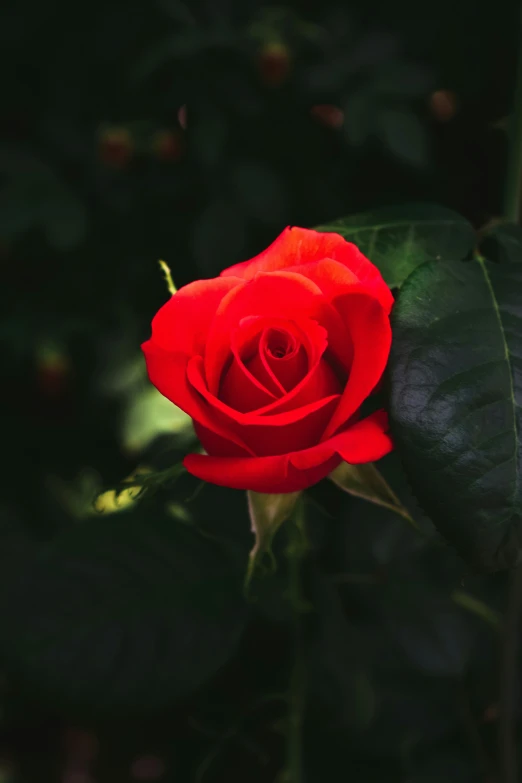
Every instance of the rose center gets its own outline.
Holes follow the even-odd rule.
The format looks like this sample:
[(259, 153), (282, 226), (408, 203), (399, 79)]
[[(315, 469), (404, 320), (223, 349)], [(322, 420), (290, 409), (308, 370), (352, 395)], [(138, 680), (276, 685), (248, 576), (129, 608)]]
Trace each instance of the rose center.
[(263, 336), (264, 348), (266, 352), (274, 359), (291, 359), (297, 352), (299, 347), (296, 338), (290, 333), (277, 329), (272, 328), (267, 330)]

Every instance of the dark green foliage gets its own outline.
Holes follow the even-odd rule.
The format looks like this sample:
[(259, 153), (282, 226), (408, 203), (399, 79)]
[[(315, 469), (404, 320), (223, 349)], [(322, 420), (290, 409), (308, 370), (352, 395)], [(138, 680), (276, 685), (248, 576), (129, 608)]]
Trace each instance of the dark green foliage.
[[(518, 21), (514, 4), (441, 0), (424, 13), (412, 2), (269, 4), (261, 0), (116, 0), (45, 4), (32, 0), (6, 0), (0, 27), (3, 73), (0, 168), (1, 357), (2, 489), (0, 523), (0, 778), (28, 783), (80, 780), (113, 783), (137, 779), (135, 761), (148, 756), (160, 757), (159, 783), (275, 783), (286, 762), (288, 726), (287, 694), (296, 656), (293, 607), (288, 598), (288, 535), (283, 525), (273, 542), (277, 570), (256, 576), (248, 602), (241, 591), (252, 536), (244, 493), (201, 484), (187, 474), (164, 482), (189, 445), (169, 430), (153, 442), (131, 448), (124, 427), (147, 385), (138, 345), (149, 336), (151, 316), (169, 296), (156, 261), (166, 259), (177, 287), (261, 252), (286, 225), (318, 226), (343, 233), (376, 263), (398, 296), (392, 375), (392, 410), (399, 450), (376, 465), (420, 527), (420, 533), (394, 512), (348, 496), (326, 481), (309, 490), (306, 514), (310, 549), (303, 565), (302, 652), (306, 668), (303, 732), (306, 783), (467, 783), (500, 780), (498, 738), (500, 656), (507, 584), (505, 574), (474, 577), (454, 547), (473, 562), (494, 568), (516, 561), (518, 549), (510, 434), (497, 427), (497, 416), (508, 421), (506, 361), (476, 375), (477, 356), (497, 363), (500, 343), (489, 302), (479, 316), (473, 309), (487, 298), (482, 270), (487, 268), (509, 343), (514, 339), (520, 301), (515, 263), (522, 261), (521, 229), (504, 224), (474, 232), (500, 215), (506, 138), (498, 123), (510, 109)], [(139, 506), (104, 517), (90, 515), (94, 491), (119, 485), (140, 464), (157, 471)], [(456, 369), (471, 373), (445, 392), (431, 418), (404, 407), (400, 389), (426, 395)], [(472, 436), (475, 445), (458, 474), (445, 463), (435, 441), (457, 450)], [(455, 91), (455, 114), (444, 124), (433, 110), (433, 89)], [(98, 738), (98, 752), (70, 751), (69, 734), (82, 726)], [(482, 398), (497, 394), (495, 416), (462, 416)], [(488, 477), (484, 472), (503, 452), (509, 459)], [(149, 420), (163, 421), (161, 411), (147, 398)], [(276, 43), (284, 55), (277, 65), (266, 53)], [(451, 328), (452, 308), (470, 313)], [(439, 358), (431, 330), (452, 361)], [(429, 319), (450, 316), (447, 331)], [(487, 262), (469, 261), (476, 246)]]
[(160, 512), (152, 510), (144, 513), (116, 516), (81, 523), (44, 548), (37, 558), (20, 564), (17, 576), (2, 600), (1, 656), (12, 672), (37, 694), (54, 704), (81, 713), (136, 715), (165, 708), (193, 691), (224, 665), (235, 649), (245, 625), (247, 608), (241, 593), (242, 574), (217, 543)]
[(431, 262), (419, 268), (409, 279), (402, 290), (393, 314), (393, 341), (390, 368), (392, 426), (403, 462), (415, 493), (441, 532), (472, 565), (492, 570), (514, 566), (521, 560), (520, 531), (522, 523), (520, 464), (521, 397), (522, 293), (522, 265), (515, 263), (494, 264), (482, 259), (463, 263)]
[(434, 205), (413, 204), (401, 206), (395, 206), (345, 218), (320, 226), (319, 230), (334, 231), (357, 245), (378, 267), (389, 286), (393, 288), (400, 287), (415, 268), (428, 260), (464, 259), (473, 250), (476, 239), (472, 226), (459, 215), (445, 208)]

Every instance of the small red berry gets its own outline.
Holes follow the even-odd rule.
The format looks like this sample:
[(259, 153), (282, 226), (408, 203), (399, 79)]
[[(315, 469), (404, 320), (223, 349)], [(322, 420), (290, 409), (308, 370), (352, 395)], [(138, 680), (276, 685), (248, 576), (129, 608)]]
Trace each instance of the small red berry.
[(132, 157), (134, 152), (134, 146), (131, 134), (126, 128), (120, 127), (104, 128), (100, 133), (98, 149), (99, 157), (104, 164), (110, 167), (124, 169)]
[(288, 77), (291, 67), (291, 58), (288, 48), (282, 43), (274, 42), (263, 45), (258, 54), (258, 67), (261, 79), (266, 86), (273, 87), (280, 86)]
[(316, 105), (311, 108), (311, 115), (325, 126), (334, 129), (338, 129), (344, 124), (344, 113), (338, 106), (327, 104), (319, 104), (321, 105)]
[(458, 110), (458, 102), (455, 93), (448, 90), (441, 89), (432, 93), (429, 99), (429, 107), (432, 115), (437, 121), (445, 123), (453, 119)]
[(182, 135), (178, 131), (162, 130), (156, 132), (152, 138), (152, 148), (157, 158), (164, 162), (175, 162), (179, 161), (183, 154), (185, 145)]
[(39, 348), (36, 357), (37, 382), (39, 388), (43, 395), (49, 398), (57, 398), (63, 395), (67, 387), (70, 374), (70, 363), (65, 353), (59, 347), (52, 345), (46, 345)]

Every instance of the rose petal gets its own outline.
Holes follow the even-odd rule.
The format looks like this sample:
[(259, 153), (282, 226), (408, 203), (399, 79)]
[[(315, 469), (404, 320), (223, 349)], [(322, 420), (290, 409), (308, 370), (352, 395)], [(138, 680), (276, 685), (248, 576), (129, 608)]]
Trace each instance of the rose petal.
[(327, 258), (322, 260), (297, 265), (293, 267), (292, 271), (301, 274), (316, 284), (327, 298), (330, 301), (341, 294), (350, 292), (356, 287), (361, 288), (361, 283), (353, 272), (340, 262), (332, 259)]
[(242, 286), (236, 286), (222, 299), (208, 332), (205, 354), (205, 372), (209, 389), (213, 394), (217, 394), (223, 368), (230, 353), (231, 334), (245, 315), (256, 316), (263, 316), (293, 320), (308, 318), (314, 319), (327, 330), (329, 348), (338, 361), (348, 369), (351, 360), (349, 344), (343, 322), (336, 310), (326, 299), (318, 286), (301, 275), (290, 272), (276, 272), (270, 274), (260, 273), (252, 280)]
[(386, 432), (387, 426), (386, 415), (382, 412), (377, 412), (326, 442), (304, 451), (267, 457), (247, 458), (214, 457), (195, 454), (187, 455), (184, 461), (185, 468), (192, 474), (205, 481), (220, 485), (238, 489), (269, 493), (282, 493), (300, 491), (316, 483), (329, 474), (344, 459), (354, 464), (378, 460), (392, 450), (392, 442)]
[(195, 433), (202, 444), (204, 444), (207, 454), (214, 454), (226, 457), (248, 457), (251, 453), (246, 451), (236, 444), (229, 440), (222, 437), (206, 427), (195, 421), (194, 426)]
[[(303, 380), (306, 375), (306, 370), (311, 371), (315, 366), (327, 347), (327, 332), (316, 321), (308, 319), (293, 320), (258, 317), (244, 318), (232, 338), (232, 346), (234, 354), (241, 354), (248, 369), (264, 387), (274, 394), (278, 400), (287, 393), (285, 386), (276, 376), (266, 351), (260, 350), (260, 344), (263, 333), (270, 329), (276, 329), (288, 334), (295, 340), (295, 345), (301, 345), (306, 355), (306, 366), (301, 355), (301, 366), (293, 364), (288, 368), (284, 361), (289, 362), (289, 357), (279, 363), (283, 365), (282, 372), (288, 388)], [(275, 368), (279, 360), (274, 359)], [(341, 390), (336, 389), (334, 394)], [(223, 399), (221, 392), (219, 396)]]
[[(321, 399), (317, 399), (306, 405), (267, 417), (256, 415), (256, 412), (242, 413), (231, 408), (210, 393), (205, 384), (203, 363), (200, 357), (192, 357), (187, 366), (187, 377), (194, 390), (202, 396), (212, 409), (212, 420), (225, 431), (234, 427), (244, 441), (256, 455), (265, 456), (306, 448), (318, 442), (339, 401), (340, 395), (336, 394)], [(217, 431), (215, 426), (209, 428)]]
[(223, 297), (233, 289), (244, 285), (243, 281), (233, 277), (196, 281), (181, 288), (159, 309), (152, 322), (152, 340), (157, 346), (169, 351), (185, 353), (189, 356), (201, 352), (204, 346), (207, 332), (216, 311)]
[(229, 267), (220, 274), (224, 277), (233, 276), (251, 280), (258, 271), (269, 272), (292, 268), (293, 266), (305, 263), (312, 264), (327, 258), (339, 262), (351, 271), (359, 281), (368, 285), (389, 312), (393, 304), (393, 297), (376, 266), (360, 252), (356, 245), (346, 241), (341, 235), (331, 232), (318, 232), (314, 230), (297, 227), (287, 227), (266, 250), (248, 261)]
[(369, 294), (357, 290), (353, 293), (344, 294), (333, 302), (345, 322), (353, 347), (353, 359), (347, 385), (342, 395), (339, 405), (325, 431), (322, 439), (326, 440), (349, 420), (368, 396), (372, 393), (383, 374), (389, 357), (392, 333), (388, 314), (379, 301)]
[[(263, 356), (268, 366), (285, 392), (291, 391), (308, 373), (308, 355), (306, 349), (299, 340), (294, 337), (292, 348), (283, 356), (277, 356), (277, 346), (273, 345), (275, 338), (281, 331), (270, 328), (264, 330), (259, 343), (259, 354)], [(281, 333), (288, 335), (288, 331)]]
[(225, 373), (220, 386), (219, 397), (222, 401), (232, 408), (243, 413), (249, 412), (270, 404), (278, 399), (275, 395), (262, 385), (252, 372), (234, 355), (231, 365)]
[(333, 449), (343, 460), (352, 464), (359, 464), (376, 461), (391, 451), (394, 445), (388, 432), (388, 416), (384, 410), (380, 410), (348, 427), (345, 431), (340, 433), (310, 449), (301, 451), (291, 455), (290, 460), (292, 465), (299, 470), (308, 470), (317, 467), (328, 459)]
[(325, 359), (319, 357), (305, 378), (283, 397), (262, 408), (257, 409), (255, 413), (266, 417), (299, 408), (317, 400), (335, 395), (340, 399), (343, 387), (334, 371)]
[(233, 443), (248, 455), (255, 453), (247, 446), (234, 428), (227, 425), (226, 419), (221, 422), (217, 420), (212, 409), (204, 399), (198, 394), (187, 380), (188, 357), (184, 354), (166, 351), (156, 345), (153, 341), (149, 340), (142, 345), (150, 381), (166, 398), (170, 400), (190, 416), (198, 423), (222, 438)]
[[(253, 318), (244, 318), (232, 339), (232, 350), (235, 358), (241, 362), (240, 355), (247, 356), (255, 350), (255, 358), (246, 361), (248, 367), (245, 372), (252, 370), (253, 382), (258, 382), (262, 387), (278, 395), (263, 406), (250, 410), (258, 415), (266, 415), (285, 412), (323, 398), (340, 394), (344, 386), (326, 360), (322, 358), (328, 348), (326, 330), (315, 321), (307, 319), (291, 322), (281, 319)], [(308, 355), (309, 372), (288, 394), (272, 373), (270, 367), (263, 362), (255, 347), (254, 339), (268, 324), (284, 329), (293, 331), (298, 339), (302, 341)], [(241, 412), (247, 412), (242, 399), (238, 399), (236, 391), (229, 388), (228, 371), (225, 376), (227, 387), (222, 382), (218, 397), (229, 406)]]

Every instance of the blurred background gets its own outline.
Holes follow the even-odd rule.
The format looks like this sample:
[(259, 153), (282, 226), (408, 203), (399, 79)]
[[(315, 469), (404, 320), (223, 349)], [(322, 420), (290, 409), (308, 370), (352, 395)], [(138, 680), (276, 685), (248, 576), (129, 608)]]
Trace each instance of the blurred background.
[[(0, 259), (3, 291), (0, 330), (3, 379), (1, 385), (2, 472), (0, 562), (6, 592), (21, 550), (39, 545), (89, 516), (92, 496), (149, 460), (149, 451), (175, 430), (180, 454), (191, 435), (185, 417), (147, 385), (139, 344), (149, 336), (151, 317), (169, 295), (157, 260), (166, 259), (177, 287), (257, 254), (288, 224), (311, 226), (383, 205), (428, 201), (456, 209), (478, 228), (501, 214), (507, 151), (506, 121), (513, 95), (519, 8), (514, 0), (483, 3), (466, 0), (420, 4), (411, 0), (292, 2), (271, 5), (265, 0), (78, 0), (74, 3), (4, 0), (1, 14), (2, 104), (0, 124)], [(0, 692), (1, 780), (119, 783), (128, 780), (275, 781), (282, 751), (280, 735), (255, 727), (255, 739), (228, 731), (237, 719), (234, 707), (280, 664), (278, 633), (265, 619), (249, 631), (242, 654), (203, 692), (165, 713), (130, 718), (90, 715), (54, 704), (6, 673)], [(341, 774), (349, 728), (331, 729), (320, 742), (332, 768), (310, 764), (310, 780), (495, 781), (480, 736), (495, 724), (497, 709), (491, 693), (466, 695), (459, 678), (473, 664), (461, 658), (462, 617), (444, 609), (443, 654), (435, 656), (431, 631), (420, 658), (401, 654), (386, 691), (395, 706), (387, 706), (364, 741), (357, 739), (358, 758)], [(376, 517), (357, 546), (361, 565), (399, 559), (398, 575), (409, 573), (411, 544), (384, 534), (392, 523)], [(421, 606), (410, 624), (400, 614), (400, 638), (411, 653), (427, 611)], [(445, 551), (443, 565), (415, 567), (426, 578), (449, 585), (455, 572)], [(496, 678), (493, 641), (476, 677), (481, 691)], [(364, 627), (373, 615), (362, 586), (348, 600)], [(226, 495), (232, 525), (247, 525), (242, 497)], [(418, 732), (423, 750), (411, 767), (403, 761)], [(487, 583), (488, 595), (503, 595), (502, 577)], [(374, 641), (382, 660), (396, 655)], [(253, 677), (250, 662), (255, 652), (262, 659)], [(171, 503), (171, 515), (183, 518), (184, 508)], [(216, 502), (210, 489), (203, 514)], [(74, 675), (82, 681), (81, 663), (76, 662)]]

